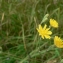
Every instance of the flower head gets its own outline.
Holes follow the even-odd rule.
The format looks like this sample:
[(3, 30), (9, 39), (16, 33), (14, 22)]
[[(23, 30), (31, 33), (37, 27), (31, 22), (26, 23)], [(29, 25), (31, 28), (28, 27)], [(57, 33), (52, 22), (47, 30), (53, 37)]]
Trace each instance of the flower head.
[(58, 47), (59, 48), (63, 48), (63, 41), (60, 37), (56, 36), (55, 35), (54, 41), (54, 45)]
[(58, 22), (55, 20), (54, 19), (50, 19), (50, 25), (55, 28), (58, 28)]
[(42, 29), (42, 27), (39, 23), (39, 28), (37, 28), (37, 32), (38, 31), (40, 36), (44, 39), (44, 37), (47, 39), (49, 39), (52, 37), (48, 36), (52, 34), (52, 32), (48, 30), (51, 28), (45, 28), (47, 27), (46, 23), (45, 25)]

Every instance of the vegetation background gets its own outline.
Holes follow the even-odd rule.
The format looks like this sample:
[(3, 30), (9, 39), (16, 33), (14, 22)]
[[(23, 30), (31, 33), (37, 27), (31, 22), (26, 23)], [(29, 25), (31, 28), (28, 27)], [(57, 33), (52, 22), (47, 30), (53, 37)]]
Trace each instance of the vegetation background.
[(46, 14), (49, 14), (48, 20), (44, 23), (47, 23), (49, 26), (48, 22), (49, 24), (49, 19), (52, 18), (57, 20), (59, 24), (59, 28), (57, 29), (52, 30), (53, 32), (53, 38), (54, 36), (54, 35), (58, 35), (63, 38), (63, 0), (0, 0), (0, 63), (63, 63), (63, 49), (60, 49), (56, 47), (53, 47), (54, 43), (54, 41), (52, 39), (48, 41), (49, 40), (44, 40), (41, 38), (40, 37), (37, 32), (36, 28), (38, 24), (40, 24), (43, 18)]

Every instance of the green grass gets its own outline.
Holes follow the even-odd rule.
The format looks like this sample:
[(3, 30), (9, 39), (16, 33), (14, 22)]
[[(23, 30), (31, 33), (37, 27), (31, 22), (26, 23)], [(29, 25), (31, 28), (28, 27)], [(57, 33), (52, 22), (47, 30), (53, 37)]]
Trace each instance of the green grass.
[(44, 41), (38, 34), (36, 28), (38, 25), (39, 24), (42, 22), (43, 18), (46, 14), (49, 14), (48, 20), (44, 23), (45, 25), (45, 23), (49, 25), (49, 19), (52, 18), (57, 20), (59, 24), (59, 28), (58, 29), (54, 29), (53, 32), (53, 38), (56, 35), (61, 36), (59, 37), (63, 38), (63, 0), (56, 0), (58, 1), (54, 0), (0, 0), (0, 52), (1, 50), (0, 57), (0, 63), (51, 63), (49, 62), (53, 63), (51, 62), (56, 63), (61, 63), (61, 62), (63, 63), (63, 49), (58, 48), (54, 46), (54, 42), (53, 39), (48, 40), (44, 39)]

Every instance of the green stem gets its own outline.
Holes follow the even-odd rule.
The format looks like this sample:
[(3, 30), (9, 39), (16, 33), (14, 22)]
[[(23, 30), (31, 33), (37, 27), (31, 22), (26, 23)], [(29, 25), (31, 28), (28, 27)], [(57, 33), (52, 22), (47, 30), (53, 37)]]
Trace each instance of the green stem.
[(22, 63), (29, 59), (29, 55), (31, 58), (37, 56), (46, 52), (52, 49), (53, 49), (54, 45), (51, 45), (49, 48), (41, 51), (39, 51), (39, 48), (44, 47), (42, 46), (39, 47), (33, 51), (27, 56), (22, 60), (18, 63)]

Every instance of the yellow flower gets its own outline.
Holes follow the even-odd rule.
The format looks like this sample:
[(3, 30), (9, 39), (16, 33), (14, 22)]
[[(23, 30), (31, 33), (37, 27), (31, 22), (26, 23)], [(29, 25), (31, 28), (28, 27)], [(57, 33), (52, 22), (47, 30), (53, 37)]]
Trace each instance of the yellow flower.
[(45, 28), (47, 27), (46, 23), (45, 25), (42, 29), (42, 27), (39, 23), (39, 28), (37, 28), (37, 32), (38, 31), (40, 36), (44, 39), (44, 37), (47, 39), (49, 39), (52, 37), (48, 36), (52, 34), (52, 32), (48, 30), (51, 28)]
[(55, 20), (54, 19), (50, 19), (50, 25), (55, 28), (58, 28), (58, 22)]
[(54, 41), (54, 45), (59, 48), (63, 48), (63, 41), (60, 37), (56, 36), (55, 35)]

